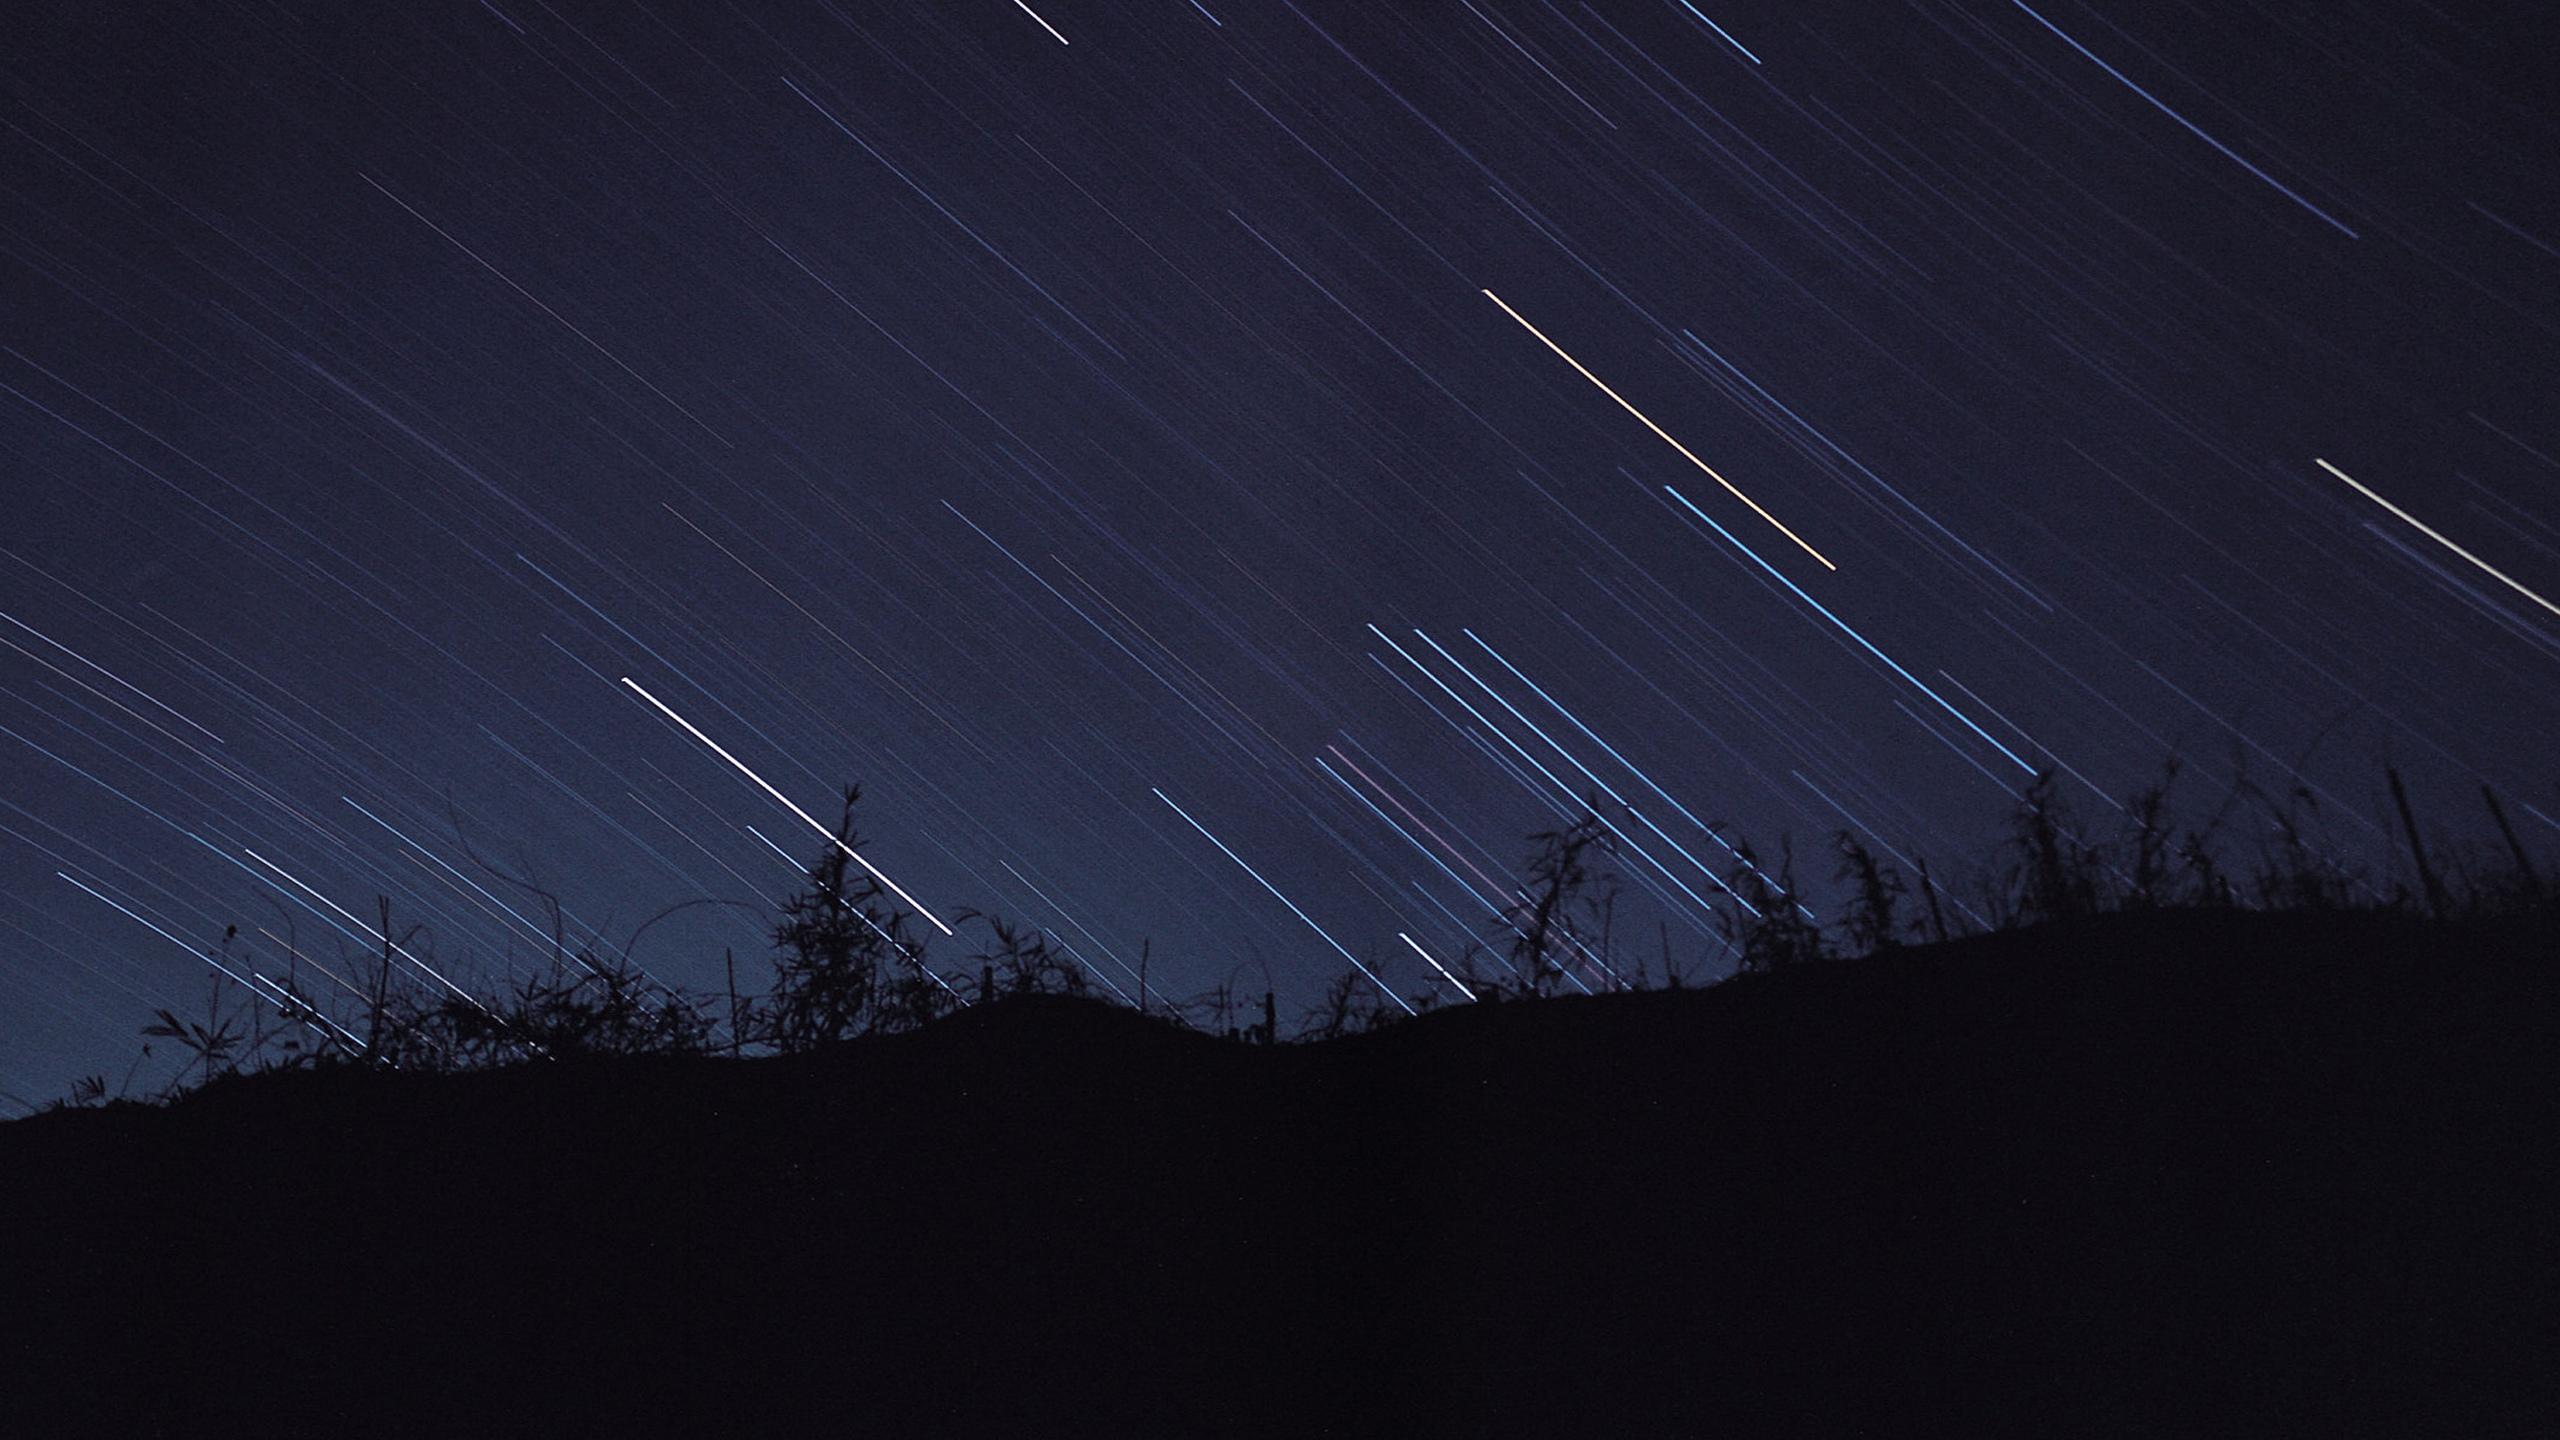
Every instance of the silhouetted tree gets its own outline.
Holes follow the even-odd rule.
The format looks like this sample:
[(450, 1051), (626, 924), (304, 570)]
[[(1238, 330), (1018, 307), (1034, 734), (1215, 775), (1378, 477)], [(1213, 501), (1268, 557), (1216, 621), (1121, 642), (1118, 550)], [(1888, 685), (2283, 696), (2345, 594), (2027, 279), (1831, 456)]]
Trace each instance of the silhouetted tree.
[(886, 888), (870, 873), (852, 871), (853, 817), (860, 794), (858, 785), (845, 789), (839, 826), (824, 852), (811, 865), (804, 888), (787, 899), (774, 933), (775, 982), (764, 1006), (764, 1038), (784, 1053), (799, 1052), (864, 1033), (880, 1024), (884, 982), (895, 969), (923, 966), (923, 943), (910, 933), (905, 912), (885, 905)]
[(1782, 837), (1781, 861), (1774, 879), (1763, 869), (1748, 842), (1736, 845), (1737, 864), (1727, 883), (1732, 894), (1750, 907), (1739, 915), (1730, 909), (1717, 917), (1729, 945), (1738, 952), (1737, 967), (1741, 973), (1765, 973), (1824, 958), (1827, 952), (1819, 927), (1795, 900), (1791, 842)]
[(1588, 854), (1614, 855), (1613, 836), (1596, 813), (1588, 813), (1570, 825), (1530, 836), (1534, 850), (1527, 889), (1503, 914), (1501, 927), (1512, 936), (1510, 955), (1515, 987), (1527, 995), (1544, 995), (1576, 965), (1606, 952), (1604, 933), (1615, 895), (1614, 876), (1585, 864)]

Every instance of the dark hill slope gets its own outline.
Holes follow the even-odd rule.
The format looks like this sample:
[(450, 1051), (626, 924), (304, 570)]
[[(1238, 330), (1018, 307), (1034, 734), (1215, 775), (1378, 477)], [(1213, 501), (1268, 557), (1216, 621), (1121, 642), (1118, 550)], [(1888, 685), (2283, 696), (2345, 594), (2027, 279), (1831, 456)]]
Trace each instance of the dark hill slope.
[(560, 1066), (457, 1078), (294, 1074), (224, 1083), (169, 1109), (61, 1113), (0, 1127), (0, 1432), (195, 1435), (1044, 1435), (2463, 1434), (2560, 1432), (2559, 964), (2536, 934), (2457, 934), (2362, 918), (2168, 917), (2008, 934), (1694, 991), (1453, 1010), (1352, 1042), (1254, 1051), (1072, 1001), (985, 1006), (923, 1032), (790, 1060)]

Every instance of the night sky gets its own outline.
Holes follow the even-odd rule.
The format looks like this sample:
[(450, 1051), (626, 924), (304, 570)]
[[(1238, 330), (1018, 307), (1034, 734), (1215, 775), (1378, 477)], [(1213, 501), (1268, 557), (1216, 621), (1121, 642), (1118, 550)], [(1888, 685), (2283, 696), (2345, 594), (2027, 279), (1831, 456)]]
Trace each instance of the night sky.
[(2482, 838), (2486, 781), (2533, 845), (2553, 844), (2560, 623), (2560, 198), (2544, 4), (2316, 3), (1201, 0), (267, 3), (18, 0), (0, 26), (0, 1087), (31, 1102), (130, 1063), (152, 1006), (202, 1010), (209, 957), (252, 979), (278, 971), (285, 934), (334, 970), (390, 906), (442, 970), (472, 985), (548, 959), (540, 902), (471, 860), (538, 880), (611, 949), (672, 903), (711, 898), (647, 931), (632, 958), (671, 984), (717, 988), (725, 948), (760, 977), (771, 917), (848, 780), (864, 785), (862, 856), (962, 939), (934, 938), (937, 967), (972, 970), (973, 907), (1045, 929), (1110, 986), (1188, 998), (1224, 981), (1301, 1005), (1353, 955), (1409, 996), (1486, 929), (1538, 831), (1597, 794), (1624, 830), (1622, 927), (1713, 966), (1727, 840), (1795, 838), (1806, 902), (1825, 913), (1835, 829), (1950, 872), (1983, 858), (2031, 771), (2050, 764), (2093, 829), (2179, 750), (2191, 815), (2223, 798), (2236, 750), (2270, 792), (2307, 787), (2341, 856), (2388, 859), (2387, 760), (2435, 826)]

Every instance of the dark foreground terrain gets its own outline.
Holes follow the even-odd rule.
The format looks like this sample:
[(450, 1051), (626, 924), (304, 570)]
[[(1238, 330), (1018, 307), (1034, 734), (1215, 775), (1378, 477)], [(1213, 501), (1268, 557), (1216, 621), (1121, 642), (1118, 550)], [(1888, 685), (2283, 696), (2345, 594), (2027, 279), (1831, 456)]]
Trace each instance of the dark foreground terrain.
[(1217, 1043), (1123, 1012), (1062, 1000), (990, 1004), (919, 1033), (792, 1060), (558, 1066), (442, 1079), (346, 1073), (232, 1080), (168, 1108), (53, 1113), (0, 1128), (0, 1433), (15, 1435), (2073, 1435), (2560, 1434), (2559, 962), (2538, 934), (2455, 936), (2396, 921), (2239, 916), (2133, 918), (1996, 936), (1693, 991), (1463, 1009), (1362, 1039), (1267, 1050)]

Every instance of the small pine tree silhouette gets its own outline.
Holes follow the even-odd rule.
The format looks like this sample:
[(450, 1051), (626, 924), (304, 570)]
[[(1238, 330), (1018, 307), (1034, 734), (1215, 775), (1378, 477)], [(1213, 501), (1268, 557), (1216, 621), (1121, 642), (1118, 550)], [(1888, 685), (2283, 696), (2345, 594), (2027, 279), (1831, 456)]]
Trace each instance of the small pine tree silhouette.
[(849, 871), (856, 838), (852, 819), (860, 797), (859, 785), (844, 790), (840, 823), (826, 850), (808, 869), (806, 887), (783, 902), (783, 917), (774, 929), (775, 980), (764, 1008), (764, 1039), (784, 1053), (804, 1051), (879, 1028), (886, 980), (898, 968), (923, 966), (922, 942), (910, 932), (904, 912), (884, 906), (885, 887), (874, 877)]

